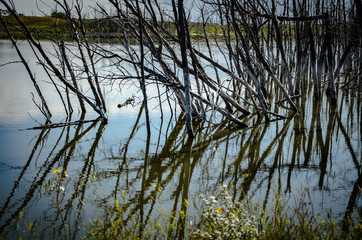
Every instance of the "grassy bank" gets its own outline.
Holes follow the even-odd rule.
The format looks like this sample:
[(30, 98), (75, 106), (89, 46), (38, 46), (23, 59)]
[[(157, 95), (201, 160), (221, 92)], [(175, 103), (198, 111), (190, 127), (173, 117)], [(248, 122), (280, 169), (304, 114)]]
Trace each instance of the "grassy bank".
[[(67, 33), (68, 25), (67, 21), (63, 19), (49, 17), (29, 16), (19, 16), (21, 20), (25, 23), (28, 28), (37, 39), (57, 38), (62, 39), (69, 39), (70, 37)], [(21, 31), (20, 25), (13, 16), (6, 16), (2, 18), (8, 23), (9, 30), (15, 39), (25, 39), (24, 35)], [(2, 25), (0, 25), (0, 39), (7, 39), (8, 37), (7, 33)]]
[[(32, 33), (35, 38), (43, 40), (45, 39), (49, 39), (72, 40), (73, 38), (69, 24), (66, 19), (51, 17), (27, 16), (20, 16), (20, 18), (26, 25)], [(90, 40), (95, 39), (109, 39), (116, 38), (122, 31), (117, 24), (106, 19), (84, 19), (84, 25), (87, 35)], [(21, 32), (21, 28), (19, 24), (13, 16), (6, 16), (2, 18), (8, 23), (8, 27), (12, 35), (16, 39), (26, 39), (25, 35)], [(190, 23), (189, 29), (192, 40), (197, 41), (204, 41), (205, 32), (201, 23)], [(223, 38), (223, 31), (221, 26), (217, 25), (209, 25), (204, 28), (210, 41), (221, 39)], [(164, 27), (172, 34), (176, 35), (176, 29), (173, 23), (169, 22), (165, 22)], [(0, 39), (8, 39), (8, 36), (3, 26), (0, 24)], [(164, 37), (169, 38), (166, 34)]]
[[(74, 36), (67, 20), (63, 18), (31, 16), (20, 16), (20, 18), (26, 25), (33, 34), (34, 37), (41, 40), (48, 39), (73, 40)], [(123, 30), (114, 22), (107, 19), (84, 19), (84, 25), (88, 39), (92, 40), (97, 39), (107, 39), (109, 40), (117, 38)], [(209, 24), (205, 26), (201, 23), (193, 22), (189, 22), (189, 30), (191, 39), (196, 42), (201, 41), (201, 42), (205, 41), (205, 33), (209, 41), (223, 41), (225, 36), (230, 37), (231, 41), (235, 41), (235, 35), (232, 30), (228, 31), (218, 24)], [(8, 23), (9, 30), (15, 39), (26, 39), (25, 35), (20, 30), (20, 26), (13, 16), (5, 16), (4, 19)], [(177, 31), (173, 22), (164, 22), (163, 26), (167, 31), (177, 37)], [(294, 38), (294, 29), (290, 26), (285, 25), (281, 30), (286, 33), (285, 37), (292, 32), (292, 38)], [(0, 39), (8, 39), (8, 36), (3, 26), (0, 23)], [(264, 25), (263, 29), (259, 35), (264, 34), (265, 38), (268, 34), (268, 27)], [(172, 41), (166, 33), (163, 37)], [(241, 31), (245, 33), (245, 30), (241, 26)]]

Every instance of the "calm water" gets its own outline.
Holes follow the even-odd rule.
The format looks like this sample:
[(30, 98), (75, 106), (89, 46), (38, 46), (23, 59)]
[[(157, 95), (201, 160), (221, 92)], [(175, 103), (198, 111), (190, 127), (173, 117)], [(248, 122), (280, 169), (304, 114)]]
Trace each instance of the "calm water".
[[(160, 119), (160, 108), (151, 101), (151, 137), (148, 142), (142, 101), (136, 98), (135, 104), (118, 109), (116, 105), (123, 102), (132, 95), (132, 86), (122, 86), (123, 91), (107, 89), (108, 112), (110, 120), (106, 126), (98, 122), (47, 130), (22, 130), (45, 122), (33, 103), (31, 92), (35, 92), (29, 77), (21, 64), (13, 64), (0, 67), (0, 231), (1, 235), (15, 238), (23, 233), (30, 222), (36, 222), (38, 235), (51, 236), (63, 225), (53, 200), (58, 197), (61, 201), (62, 213), (66, 224), (79, 238), (83, 233), (82, 222), (87, 223), (103, 213), (102, 207), (113, 204), (115, 200), (120, 199), (129, 205), (130, 213), (137, 217), (137, 223), (146, 223), (160, 215), (160, 211), (169, 214), (173, 211), (180, 211), (183, 199), (199, 204), (201, 193), (205, 196), (213, 195), (222, 185), (234, 186), (232, 192), (235, 201), (242, 200), (244, 193), (256, 203), (268, 209), (273, 205), (274, 196), (282, 195), (292, 207), (300, 198), (311, 205), (311, 211), (325, 215), (327, 210), (339, 221), (348, 215), (357, 216), (362, 210), (361, 186), (362, 140), (362, 124), (361, 93), (339, 91), (337, 105), (332, 107), (325, 97), (318, 102), (309, 97), (297, 101), (301, 111), (292, 118), (273, 122), (267, 124), (256, 117), (249, 117), (249, 129), (233, 130), (224, 125), (210, 126), (204, 123), (194, 127), (199, 130), (196, 139), (189, 145), (182, 118), (174, 116), (166, 106), (162, 107), (164, 117)], [(66, 169), (68, 176), (62, 186), (66, 190), (58, 196), (46, 192), (43, 185), (55, 179), (54, 169)], [(55, 91), (43, 82), (42, 88), (49, 102), (55, 121), (65, 121), (63, 106), (51, 97)], [(8, 41), (0, 41), (0, 64), (19, 60)], [(23, 45), (22, 51), (29, 61), (38, 81), (47, 81), (46, 75), (34, 61), (29, 48)], [(191, 221), (197, 214), (194, 204), (189, 204), (186, 213)], [(281, 114), (287, 114), (284, 108), (272, 107)], [(71, 120), (80, 119), (76, 110)], [(85, 119), (94, 119), (90, 111)], [(150, 87), (150, 95), (155, 91)], [(73, 227), (79, 225), (80, 229)]]

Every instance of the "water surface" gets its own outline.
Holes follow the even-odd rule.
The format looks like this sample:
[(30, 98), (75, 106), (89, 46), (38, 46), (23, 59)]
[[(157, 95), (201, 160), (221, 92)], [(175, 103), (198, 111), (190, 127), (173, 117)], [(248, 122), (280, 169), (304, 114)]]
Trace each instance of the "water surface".
[[(232, 194), (235, 201), (242, 200), (246, 196), (267, 210), (274, 205), (275, 195), (281, 195), (292, 206), (301, 199), (310, 205), (311, 211), (325, 215), (327, 210), (339, 221), (348, 216), (357, 216), (362, 208), (361, 192), (362, 128), (361, 93), (339, 91), (337, 105), (332, 105), (325, 96), (318, 102), (309, 95), (296, 101), (300, 110), (294, 117), (268, 123), (256, 116), (248, 116), (250, 128), (237, 130), (227, 123), (219, 125), (195, 124), (197, 135), (193, 142), (188, 141), (182, 116), (172, 114), (167, 106), (163, 106), (163, 119), (157, 104), (151, 105), (151, 137), (147, 139), (144, 111), (141, 100), (120, 109), (115, 106), (133, 95), (131, 90), (120, 91), (116, 88), (107, 94), (109, 123), (94, 122), (53, 129), (23, 130), (45, 122), (32, 101), (33, 86), (21, 63), (0, 67), (1, 84), (0, 93), (0, 235), (17, 238), (30, 222), (37, 223), (36, 234), (50, 237), (64, 227), (61, 218), (65, 218), (65, 228), (70, 228), (77, 238), (83, 234), (82, 222), (87, 223), (103, 214), (103, 207), (110, 205), (116, 200), (126, 202), (132, 215), (137, 216), (137, 222), (145, 224), (160, 215), (160, 210), (167, 214), (181, 210), (184, 199), (200, 205), (200, 194), (211, 196), (223, 185), (233, 186)], [(54, 180), (56, 168), (66, 170), (68, 177), (62, 184), (65, 190), (58, 196), (45, 192), (44, 185)], [(42, 82), (42, 89), (50, 103), (55, 120), (66, 121), (63, 107), (50, 97), (55, 91)], [(19, 60), (9, 41), (1, 40), (0, 45), (0, 64)], [(39, 81), (46, 80), (45, 74), (30, 54), (30, 50), (23, 44), (22, 49)], [(189, 204), (185, 214), (191, 221), (197, 214), (194, 204)], [(59, 197), (63, 211), (61, 217), (54, 202), (55, 197)], [(274, 104), (272, 109), (280, 114), (289, 115), (285, 109)], [(95, 119), (95, 115), (89, 112), (85, 119)], [(71, 120), (79, 120), (76, 110)], [(20, 220), (15, 221), (20, 214)]]

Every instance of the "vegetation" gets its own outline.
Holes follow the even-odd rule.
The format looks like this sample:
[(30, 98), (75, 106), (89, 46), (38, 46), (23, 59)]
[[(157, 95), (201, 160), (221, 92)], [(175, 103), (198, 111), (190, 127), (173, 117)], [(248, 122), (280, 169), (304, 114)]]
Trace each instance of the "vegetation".
[(307, 199), (300, 199), (300, 207), (293, 209), (289, 209), (285, 207), (285, 203), (279, 196), (275, 196), (275, 205), (266, 212), (254, 206), (247, 199), (242, 202), (232, 203), (232, 197), (227, 190), (227, 186), (223, 186), (221, 194), (216, 197), (211, 196), (209, 199), (204, 199), (204, 203), (202, 215), (200, 222), (196, 225), (198, 229), (191, 234), (191, 238), (202, 239), (298, 239), (358, 239), (361, 235), (362, 225), (357, 222), (348, 233), (344, 233), (336, 225), (335, 219), (323, 219), (320, 215), (316, 216), (311, 213), (308, 207)]
[[(186, 218), (183, 209), (176, 215), (180, 216), (181, 221), (175, 222), (176, 216), (170, 216), (163, 213), (157, 218), (149, 221), (147, 225), (142, 225), (137, 217), (131, 214), (126, 203), (127, 193), (123, 191), (123, 195), (120, 200), (116, 200), (114, 204), (103, 209), (104, 213), (89, 223), (83, 222), (78, 226), (68, 227), (64, 220), (63, 199), (64, 186), (67, 185), (65, 170), (56, 169), (53, 173), (55, 177), (48, 180), (44, 187), (55, 207), (63, 223), (53, 230), (60, 233), (59, 239), (74, 239), (74, 231), (80, 227), (85, 227), (84, 239), (206, 239), (314, 239), (359, 239), (362, 235), (362, 224), (358, 221), (351, 221), (351, 227), (348, 231), (344, 231), (337, 225), (335, 220), (329, 217), (323, 218), (320, 214), (316, 215), (309, 208), (308, 200), (300, 198), (298, 207), (291, 209), (285, 207), (286, 203), (279, 195), (275, 196), (273, 208), (263, 209), (254, 205), (247, 198), (235, 204), (227, 186), (222, 186), (220, 193), (214, 196), (203, 197), (202, 202), (198, 207), (199, 211), (196, 215)], [(16, 220), (21, 229), (21, 236), (25, 237), (38, 238), (36, 222), (29, 221), (29, 223), (23, 220), (20, 213), (19, 218)], [(187, 206), (189, 202), (182, 203)]]
[[(283, 200), (278, 196), (275, 197), (275, 205), (266, 212), (255, 206), (247, 199), (241, 202), (233, 203), (232, 198), (227, 189), (227, 186), (223, 186), (220, 194), (216, 196), (212, 196), (204, 198), (200, 211), (199, 217), (195, 216), (189, 223), (183, 223), (188, 226), (180, 226), (171, 220), (161, 223), (156, 220), (156, 222), (150, 222), (149, 228), (141, 228), (127, 213), (127, 208), (117, 201), (114, 206), (107, 209), (105, 215), (99, 219), (94, 221), (91, 225), (86, 227), (87, 234), (84, 239), (153, 239), (157, 238), (168, 239), (174, 239), (179, 231), (186, 235), (177, 235), (182, 239), (276, 239), (359, 239), (362, 235), (362, 225), (358, 221), (353, 223), (349, 232), (343, 232), (337, 225), (334, 219), (329, 218), (325, 219), (318, 215), (313, 215), (305, 202), (301, 202), (300, 208), (290, 209), (285, 208)], [(169, 219), (169, 217), (162, 216), (161, 219)]]
[[(28, 16), (18, 16), (28, 27), (31, 32), (39, 39), (54, 39), (56, 38), (65, 39), (69, 38), (67, 31), (67, 24), (66, 20), (58, 18), (50, 17)], [(19, 39), (25, 39), (25, 37), (21, 31), (21, 27), (15, 18), (16, 17), (9, 15), (11, 16), (4, 16), (3, 18), (8, 24), (10, 32), (14, 38)], [(0, 38), (4, 39), (8, 39), (9, 37), (5, 30), (1, 24), (0, 29)]]
[(49, 16), (52, 18), (64, 19), (65, 21), (67, 18), (67, 17), (65, 13), (61, 12), (52, 11), (51, 15)]
[[(34, 35), (37, 39), (44, 40), (58, 39), (63, 40), (74, 40), (72, 36), (69, 33), (69, 25), (65, 13), (53, 11), (49, 17), (29, 16), (21, 16), (20, 18)], [(84, 23), (88, 38), (92, 40), (102, 41), (117, 40), (117, 35), (123, 30), (117, 24), (107, 19), (84, 19)], [(12, 36), (17, 39), (26, 39), (26, 37), (21, 33), (19, 24), (13, 16), (6, 14), (3, 18), (9, 25), (9, 29)], [(203, 41), (203, 27), (201, 23), (194, 22), (190, 24), (190, 30), (191, 38), (195, 41)], [(221, 40), (222, 34), (222, 27), (215, 24), (209, 24), (206, 27), (206, 31), (217, 39)], [(0, 39), (8, 39), (9, 37), (2, 25), (0, 25)], [(176, 29), (172, 22), (169, 22), (164, 24), (169, 26), (167, 31), (176, 32)]]

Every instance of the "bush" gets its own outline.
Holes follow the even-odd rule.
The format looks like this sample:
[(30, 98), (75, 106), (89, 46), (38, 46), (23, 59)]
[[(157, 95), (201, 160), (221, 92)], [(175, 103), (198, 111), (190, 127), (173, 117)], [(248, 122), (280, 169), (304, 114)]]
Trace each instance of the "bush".
[(203, 209), (200, 221), (195, 232), (191, 233), (191, 238), (200, 239), (252, 239), (257, 238), (262, 234), (258, 227), (258, 222), (254, 210), (248, 205), (239, 202), (235, 204), (232, 201), (232, 197), (230, 196), (226, 186), (222, 186), (222, 193), (218, 196), (212, 196), (208, 199), (203, 198)]
[(66, 19), (67, 19), (67, 17), (65, 13), (62, 12), (58, 12), (54, 11), (51, 13), (51, 17), (53, 18)]

